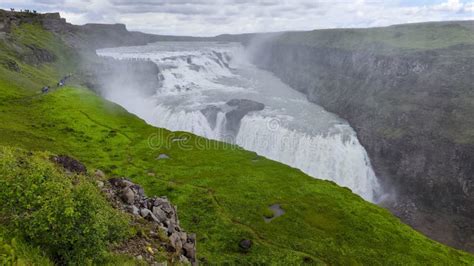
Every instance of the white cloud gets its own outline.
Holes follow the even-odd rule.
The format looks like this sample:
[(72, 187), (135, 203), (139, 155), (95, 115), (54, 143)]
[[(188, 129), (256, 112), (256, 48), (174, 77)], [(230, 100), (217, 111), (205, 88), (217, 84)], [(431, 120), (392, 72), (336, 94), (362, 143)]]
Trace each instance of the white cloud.
[(88, 22), (105, 23), (126, 23), (129, 29), (161, 34), (190, 35), (210, 36), (225, 33), (235, 33), (265, 31), (306, 30), (321, 28), (382, 26), (401, 23), (440, 20), (474, 19), (474, 1), (449, 0), (439, 3), (416, 5), (416, 0), (409, 6), (403, 5), (403, 0), (391, 0), (387, 1), (375, 0), (222, 0), (2, 0), (0, 8), (7, 8), (12, 7), (34, 9), (41, 11), (59, 11), (69, 21), (76, 24), (83, 24)]
[(457, 12), (461, 11), (464, 7), (464, 4), (459, 0), (447, 0), (449, 1), (433, 6), (434, 11), (435, 10), (442, 11), (448, 11)]

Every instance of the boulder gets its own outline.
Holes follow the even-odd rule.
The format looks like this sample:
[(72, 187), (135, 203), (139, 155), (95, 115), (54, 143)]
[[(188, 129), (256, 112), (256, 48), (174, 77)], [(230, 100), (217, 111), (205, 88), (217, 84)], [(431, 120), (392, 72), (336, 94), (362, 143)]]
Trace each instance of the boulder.
[(171, 235), (175, 233), (176, 231), (176, 227), (175, 223), (171, 220), (166, 221), (167, 225), (168, 223), (167, 231), (168, 235)]
[(129, 187), (126, 187), (123, 191), (121, 197), (124, 202), (128, 204), (133, 204), (135, 201), (135, 194), (133, 190)]
[(163, 160), (170, 159), (170, 157), (168, 155), (164, 154), (160, 154), (157, 158), (157, 160)]
[(136, 195), (137, 195), (141, 198), (143, 198), (145, 195), (144, 191), (142, 187), (137, 185), (131, 185), (130, 187)]
[(169, 238), (171, 245), (175, 248), (177, 253), (181, 252), (183, 245), (182, 240), (181, 242), (181, 238), (179, 234), (180, 233), (174, 232), (176, 233), (171, 234)]
[(196, 252), (196, 251), (194, 243), (189, 242), (185, 242), (183, 245), (183, 248), (185, 256), (189, 258), (191, 261), (191, 262), (195, 260)]
[(209, 124), (213, 130), (215, 129), (217, 121), (217, 116), (219, 112), (222, 112), (222, 109), (216, 106), (212, 105), (211, 105), (201, 110), (201, 112), (206, 118)]
[(134, 215), (136, 215), (136, 216), (140, 215), (140, 210), (134, 205), (132, 205), (128, 207), (127, 210)]
[(102, 171), (98, 169), (97, 169), (94, 174), (97, 178), (101, 178), (101, 179), (105, 178), (105, 173)]
[(153, 205), (156, 206), (160, 206), (168, 202), (166, 198), (154, 198), (154, 200)]
[(165, 222), (167, 219), (166, 213), (159, 207), (153, 206), (152, 210), (153, 214), (157, 217), (160, 222)]
[(159, 221), (153, 214), (149, 209), (143, 208), (141, 209), (140, 210), (140, 215), (144, 218), (155, 222), (159, 222)]
[(121, 187), (130, 187), (136, 184), (134, 184), (134, 183), (126, 179), (121, 179)]
[(120, 188), (124, 188), (129, 187), (135, 184), (132, 182), (123, 178), (111, 178), (110, 180), (109, 178), (109, 182), (113, 187)]
[(180, 263), (184, 264), (188, 264), (190, 263), (188, 259), (188, 257), (187, 259), (184, 255), (180, 255), (180, 259), (179, 257)]
[(248, 239), (244, 239), (239, 242), (239, 246), (242, 250), (247, 252), (248, 251), (249, 251), (252, 246), (252, 241)]
[(105, 183), (104, 185), (104, 182), (100, 181), (96, 181), (97, 186), (100, 188), (104, 187)]

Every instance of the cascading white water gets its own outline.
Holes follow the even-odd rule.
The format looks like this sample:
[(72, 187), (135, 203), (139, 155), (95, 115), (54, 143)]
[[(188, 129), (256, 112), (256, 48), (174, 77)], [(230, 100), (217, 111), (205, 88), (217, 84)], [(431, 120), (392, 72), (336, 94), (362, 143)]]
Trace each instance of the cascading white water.
[(237, 139), (237, 143), (246, 149), (254, 151), (267, 157), (272, 159), (300, 169), (307, 174), (317, 177), (325, 177), (335, 182), (340, 185), (345, 186), (362, 195), (367, 199), (374, 199), (374, 189), (378, 188), (378, 183), (367, 156), (355, 135), (346, 136), (342, 134), (322, 135), (309, 135), (303, 132), (292, 130), (272, 124), (271, 119), (253, 115), (242, 120), (241, 127)]
[[(188, 131), (204, 137), (219, 140), (231, 141), (248, 150), (254, 151), (261, 155), (297, 168), (314, 177), (331, 180), (342, 186), (348, 187), (367, 200), (375, 201), (380, 192), (380, 187), (365, 150), (360, 144), (354, 131), (345, 121), (326, 111), (322, 107), (308, 102), (304, 96), (287, 86), (270, 73), (259, 69), (249, 63), (241, 46), (237, 44), (199, 43), (161, 43), (138, 47), (126, 47), (100, 50), (97, 54), (118, 59), (142, 59), (151, 60), (159, 66), (162, 84), (153, 98), (142, 99), (135, 92), (141, 88), (120, 88), (120, 90), (108, 90), (105, 96), (146, 120), (148, 123), (175, 131)], [(266, 106), (262, 111), (244, 111), (243, 119), (236, 113), (238, 108), (226, 103), (233, 99), (252, 99), (252, 104), (261, 103)], [(237, 131), (231, 129), (237, 123)]]

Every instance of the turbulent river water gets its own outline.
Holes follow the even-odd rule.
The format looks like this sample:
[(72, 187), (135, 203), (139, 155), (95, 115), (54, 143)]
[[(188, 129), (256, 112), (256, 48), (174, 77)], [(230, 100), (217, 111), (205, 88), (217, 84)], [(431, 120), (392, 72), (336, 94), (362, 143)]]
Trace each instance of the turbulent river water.
[[(175, 131), (188, 131), (207, 138), (231, 142), (266, 157), (300, 169), (311, 176), (334, 181), (339, 185), (348, 187), (368, 201), (374, 202), (380, 194), (380, 187), (364, 147), (360, 144), (354, 131), (346, 121), (316, 105), (307, 101), (304, 95), (290, 88), (269, 72), (259, 69), (250, 63), (244, 48), (240, 44), (229, 43), (163, 42), (144, 46), (113, 48), (96, 51), (100, 55), (122, 60), (139, 59), (150, 60), (158, 66), (160, 73), (156, 73), (161, 82), (154, 96), (145, 98), (136, 91), (140, 88), (122, 88), (118, 90), (110, 90), (105, 93), (106, 98), (121, 105), (128, 110), (153, 125)], [(228, 101), (243, 99), (251, 100), (253, 105), (260, 102), (265, 107), (249, 112), (236, 112), (237, 107)]]

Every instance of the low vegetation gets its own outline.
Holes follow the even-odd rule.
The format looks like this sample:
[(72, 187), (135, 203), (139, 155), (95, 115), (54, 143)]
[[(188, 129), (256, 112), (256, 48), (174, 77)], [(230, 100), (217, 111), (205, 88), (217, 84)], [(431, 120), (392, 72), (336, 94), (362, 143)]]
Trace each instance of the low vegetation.
[(2, 203), (0, 207), (1, 223), (10, 234), (24, 240), (32, 246), (40, 247), (43, 252), (60, 264), (71, 264), (75, 262), (99, 262), (104, 258), (108, 251), (109, 244), (124, 240), (129, 232), (127, 217), (114, 210), (101, 194), (97, 186), (93, 181), (83, 175), (67, 174), (56, 167), (49, 161), (50, 155), (46, 153), (39, 153), (35, 154), (23, 151), (6, 148), (0, 148), (0, 199)]
[[(266, 159), (236, 147), (204, 139), (187, 133), (170, 131), (153, 127), (118, 106), (103, 99), (93, 92), (74, 83), (43, 95), (38, 92), (43, 85), (51, 84), (65, 73), (74, 70), (74, 63), (68, 55), (71, 51), (66, 47), (58, 48), (59, 40), (36, 25), (25, 25), (15, 30), (12, 39), (0, 40), (1, 60), (12, 60), (22, 69), (18, 71), (0, 66), (0, 145), (35, 151), (34, 155), (11, 148), (3, 148), (0, 198), (7, 201), (11, 196), (21, 199), (17, 209), (12, 201), (1, 208), (13, 222), (7, 224), (14, 229), (8, 239), (26, 239), (35, 253), (56, 262), (70, 262), (80, 258), (96, 260), (109, 244), (125, 236), (116, 233), (123, 225), (110, 210), (86, 179), (64, 176), (45, 161), (49, 153), (68, 154), (77, 158), (91, 169), (101, 169), (111, 176), (127, 176), (144, 187), (148, 195), (166, 195), (178, 206), (182, 228), (197, 234), (198, 258), (202, 264), (323, 264), (412, 265), (419, 264), (458, 265), (472, 265), (474, 260), (472, 256), (437, 243), (416, 232), (383, 209), (365, 201), (346, 188), (341, 188), (331, 182), (314, 179), (293, 168)], [(30, 38), (38, 38), (35, 45), (54, 54), (56, 61), (33, 66), (21, 55), (32, 51), (23, 44)], [(277, 202), (287, 212), (268, 223), (263, 218), (269, 215), (267, 208)], [(244, 253), (238, 245), (244, 239), (252, 240), (252, 246)], [(47, 198), (36, 199), (33, 191), (42, 191)], [(86, 217), (83, 227), (76, 227), (80, 217)], [(170, 158), (157, 160), (160, 154), (166, 154)], [(22, 53), (12, 50), (13, 46), (20, 47)], [(55, 188), (62, 192), (56, 196), (52, 192)], [(0, 258), (11, 258), (8, 252)], [(30, 192), (19, 196), (20, 190)], [(74, 241), (66, 242), (70, 235)], [(23, 225), (21, 221), (33, 221)], [(4, 183), (11, 189), (4, 189)]]

